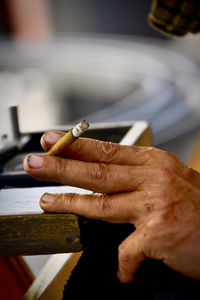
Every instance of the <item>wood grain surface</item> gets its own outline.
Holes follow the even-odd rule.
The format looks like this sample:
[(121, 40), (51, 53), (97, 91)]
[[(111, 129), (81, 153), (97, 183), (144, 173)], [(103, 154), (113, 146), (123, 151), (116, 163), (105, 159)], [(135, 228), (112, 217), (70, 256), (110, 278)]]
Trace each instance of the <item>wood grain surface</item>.
[(77, 252), (83, 248), (80, 239), (80, 231), (78, 219), (78, 216), (69, 214), (42, 214), (38, 215), (0, 216), (0, 255), (30, 255), (41, 254)]

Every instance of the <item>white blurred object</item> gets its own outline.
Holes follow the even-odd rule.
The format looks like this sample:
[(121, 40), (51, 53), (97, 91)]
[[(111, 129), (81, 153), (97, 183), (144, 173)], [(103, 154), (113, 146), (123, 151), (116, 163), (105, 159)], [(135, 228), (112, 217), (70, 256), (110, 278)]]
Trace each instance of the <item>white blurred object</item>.
[(33, 74), (29, 77), (32, 89), (26, 90), (18, 106), (19, 118), (19, 128), (21, 133), (25, 133), (43, 131), (72, 122), (75, 123), (81, 119), (86, 117), (89, 122), (114, 122), (136, 120), (148, 120), (151, 124), (155, 146), (156, 145), (181, 135), (200, 126), (200, 92), (199, 83), (200, 73), (198, 67), (188, 58), (169, 49), (167, 43), (160, 45), (153, 45), (148, 42), (113, 38), (91, 37), (64, 37), (53, 39), (46, 43), (29, 48), (16, 44), (11, 47), (0, 47), (0, 65), (10, 70), (16, 69), (23, 74), (23, 80), (27, 82), (27, 73), (22, 70), (27, 69), (37, 70), (38, 74), (35, 81)]
[[(22, 119), (25, 124), (26, 122), (26, 128), (28, 131), (30, 130), (29, 125), (32, 129), (33, 124), (39, 131), (44, 122), (50, 127), (57, 118), (56, 109), (57, 109), (55, 101), (53, 101), (52, 97), (52, 93), (48, 82), (46, 77), (36, 70), (26, 70), (24, 71), (12, 73), (8, 72), (2, 72), (0, 78), (0, 136), (6, 137), (7, 141), (11, 141), (15, 138), (13, 132), (10, 107), (17, 107), (18, 117)], [(47, 106), (49, 113), (50, 111), (52, 116), (50, 120), (46, 112)]]

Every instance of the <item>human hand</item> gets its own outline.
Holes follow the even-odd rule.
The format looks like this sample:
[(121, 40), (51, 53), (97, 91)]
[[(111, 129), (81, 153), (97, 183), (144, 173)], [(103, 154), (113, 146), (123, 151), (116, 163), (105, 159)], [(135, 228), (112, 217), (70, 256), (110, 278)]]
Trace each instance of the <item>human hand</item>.
[[(193, 278), (200, 279), (200, 174), (184, 165), (175, 155), (155, 148), (147, 147), (125, 146), (83, 138), (79, 138), (65, 149), (61, 156), (52, 156), (32, 155), (25, 159), (24, 168), (27, 173), (37, 179), (47, 181), (52, 181), (83, 188), (99, 193), (86, 195), (72, 194), (44, 194), (41, 198), (40, 204), (42, 209), (47, 212), (63, 212), (79, 214), (90, 218), (119, 223), (129, 222), (135, 225), (136, 230), (125, 239), (119, 247), (119, 277), (122, 283), (134, 280), (135, 274), (140, 265), (147, 257), (162, 260), (166, 265), (183, 274)], [(52, 146), (64, 133), (58, 132), (48, 132), (41, 139), (43, 150), (48, 151)]]

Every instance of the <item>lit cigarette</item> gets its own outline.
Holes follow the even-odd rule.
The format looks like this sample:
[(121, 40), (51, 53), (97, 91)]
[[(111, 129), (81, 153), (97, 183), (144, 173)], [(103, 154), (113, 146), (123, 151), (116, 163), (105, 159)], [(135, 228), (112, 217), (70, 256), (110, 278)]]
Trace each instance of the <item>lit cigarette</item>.
[(47, 155), (55, 155), (61, 153), (64, 148), (65, 148), (80, 136), (89, 128), (89, 123), (85, 120), (82, 121), (69, 131), (54, 145), (52, 147), (46, 154)]

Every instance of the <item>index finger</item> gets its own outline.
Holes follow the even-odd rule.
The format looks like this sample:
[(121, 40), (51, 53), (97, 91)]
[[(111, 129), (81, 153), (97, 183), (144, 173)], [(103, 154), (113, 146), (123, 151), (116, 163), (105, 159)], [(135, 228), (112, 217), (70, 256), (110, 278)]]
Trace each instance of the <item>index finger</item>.
[[(153, 148), (147, 147), (127, 146), (116, 144), (118, 143), (105, 142), (93, 139), (85, 138), (78, 138), (71, 144), (67, 148), (62, 151), (62, 155), (63, 155), (69, 158), (91, 162), (100, 162), (116, 164), (127, 165), (144, 165), (151, 155), (149, 150)], [(61, 132), (53, 131), (51, 132), (47, 132), (42, 136), (41, 140), (41, 144), (44, 150), (47, 151), (66, 133)]]

